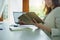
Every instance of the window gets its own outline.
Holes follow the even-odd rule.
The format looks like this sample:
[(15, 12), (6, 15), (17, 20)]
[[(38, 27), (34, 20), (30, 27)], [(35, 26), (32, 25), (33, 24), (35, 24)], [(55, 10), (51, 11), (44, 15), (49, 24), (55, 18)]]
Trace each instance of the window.
[(9, 23), (14, 23), (13, 12), (22, 12), (22, 0), (9, 0), (8, 4), (9, 8), (8, 6), (9, 12), (8, 14), (9, 18)]
[[(1, 18), (2, 22), (4, 18), (5, 20), (8, 16), (8, 0), (0, 0), (0, 17), (3, 17)], [(2, 16), (2, 15), (3, 15), (4, 16)]]
[(5, 1), (4, 5), (5, 3), (4, 8), (2, 14), (3, 12), (3, 18), (4, 20), (8, 18), (8, 0), (5, 0)]
[(45, 1), (43, 0), (29, 0), (29, 11), (31, 12), (35, 12), (39, 17), (43, 19), (45, 15), (43, 10), (44, 10), (45, 5)]

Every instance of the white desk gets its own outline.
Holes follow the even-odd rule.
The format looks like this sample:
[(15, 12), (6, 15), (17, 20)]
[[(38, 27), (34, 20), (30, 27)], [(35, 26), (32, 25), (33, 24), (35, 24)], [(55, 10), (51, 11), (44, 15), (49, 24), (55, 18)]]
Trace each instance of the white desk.
[(0, 30), (1, 34), (0, 35), (0, 40), (51, 40), (42, 30), (30, 31), (31, 30), (27, 31), (11, 31), (10, 32), (8, 23), (3, 23), (4, 27), (3, 25), (3, 30)]

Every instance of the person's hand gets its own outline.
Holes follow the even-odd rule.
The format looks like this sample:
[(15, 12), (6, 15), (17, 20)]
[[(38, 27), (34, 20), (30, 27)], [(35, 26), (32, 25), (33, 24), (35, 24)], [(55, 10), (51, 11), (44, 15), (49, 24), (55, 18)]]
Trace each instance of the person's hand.
[(34, 18), (33, 20), (34, 24), (37, 28), (38, 27), (39, 30), (43, 25), (41, 23), (37, 23), (37, 22)]
[(22, 21), (19, 21), (20, 26), (21, 25), (25, 25), (25, 22), (21, 20)]
[(39, 29), (40, 25), (39, 23), (36, 23), (38, 22), (34, 19), (33, 18), (34, 25), (38, 27)]

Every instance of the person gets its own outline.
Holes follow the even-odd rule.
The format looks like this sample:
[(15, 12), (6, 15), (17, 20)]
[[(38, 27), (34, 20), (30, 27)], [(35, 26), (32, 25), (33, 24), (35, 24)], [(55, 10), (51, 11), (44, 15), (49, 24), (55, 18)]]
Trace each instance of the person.
[[(36, 23), (38, 22), (34, 19), (33, 18), (34, 25), (37, 25), (35, 26), (43, 30), (47, 33), (48, 36), (51, 36), (51, 39), (54, 40), (59, 40), (60, 38), (60, 9), (59, 5), (60, 7), (59, 0), (45, 0), (46, 5), (52, 9), (48, 14), (45, 20), (44, 19), (44, 24), (42, 24)], [(23, 22), (23, 21), (22, 20), (22, 22)]]
[(34, 24), (39, 28), (43, 30), (49, 35), (52, 37), (52, 40), (59, 40), (60, 38), (60, 9), (59, 5), (60, 7), (59, 0), (45, 0), (47, 6), (52, 8), (53, 9), (47, 16), (44, 22), (44, 24), (41, 24), (37, 23), (35, 19), (33, 19)]

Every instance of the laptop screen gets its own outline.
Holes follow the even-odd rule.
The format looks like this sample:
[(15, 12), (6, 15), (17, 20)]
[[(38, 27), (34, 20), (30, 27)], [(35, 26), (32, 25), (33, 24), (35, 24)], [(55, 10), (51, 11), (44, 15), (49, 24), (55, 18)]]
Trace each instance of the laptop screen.
[(13, 12), (14, 22), (17, 23), (18, 21), (18, 17), (25, 13), (26, 12)]

